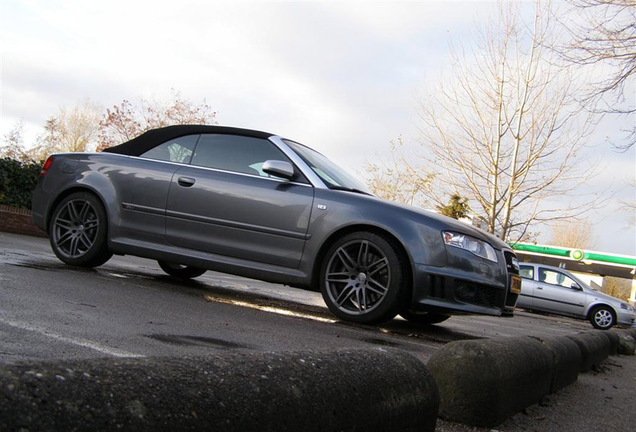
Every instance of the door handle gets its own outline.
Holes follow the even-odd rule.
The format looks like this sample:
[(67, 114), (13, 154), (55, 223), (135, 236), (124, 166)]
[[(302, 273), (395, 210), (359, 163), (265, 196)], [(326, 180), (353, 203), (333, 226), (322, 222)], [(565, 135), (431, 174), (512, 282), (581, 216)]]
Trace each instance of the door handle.
[(181, 186), (186, 187), (190, 187), (194, 185), (195, 183), (195, 179), (188, 177), (182, 177), (178, 178), (178, 184)]

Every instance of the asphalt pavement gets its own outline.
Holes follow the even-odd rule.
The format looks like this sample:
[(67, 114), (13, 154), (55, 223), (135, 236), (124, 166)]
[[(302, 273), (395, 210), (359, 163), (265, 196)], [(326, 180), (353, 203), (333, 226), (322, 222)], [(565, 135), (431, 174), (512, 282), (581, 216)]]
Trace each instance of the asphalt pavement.
[[(339, 344), (343, 347), (371, 346), (405, 349), (425, 364), (435, 351), (449, 342), (465, 339), (532, 336), (562, 336), (592, 329), (587, 322), (558, 317), (520, 312), (513, 318), (466, 316), (454, 317), (438, 326), (415, 326), (398, 319), (379, 327), (356, 326), (337, 322), (323, 304), (319, 294), (211, 272), (190, 286), (180, 286), (161, 274), (155, 263), (131, 257), (116, 257), (95, 272), (85, 272), (67, 267), (56, 261), (45, 239), (0, 233), (0, 295), (0, 325), (0, 356), (10, 363), (24, 358), (36, 360), (51, 355), (69, 358), (95, 358), (103, 356), (135, 357), (137, 348), (143, 348), (141, 356), (162, 351), (164, 356), (176, 355), (183, 350), (190, 352), (224, 352), (277, 346), (285, 350), (293, 349), (293, 339), (303, 346)], [(580, 374), (575, 383), (546, 397), (540, 404), (531, 406), (494, 429), (469, 427), (439, 420), (436, 431), (609, 431), (632, 431), (636, 424), (636, 356), (612, 356), (594, 371)], [(158, 340), (147, 337), (173, 334), (201, 325), (200, 335), (207, 333), (207, 339)], [(49, 323), (36, 322), (40, 317), (50, 315), (53, 320), (61, 311), (72, 313), (66, 322)], [(209, 337), (220, 332), (242, 339), (231, 339), (238, 345), (215, 346), (213, 342), (223, 342), (225, 338), (216, 340)], [(128, 317), (121, 315), (115, 323), (108, 311), (124, 310), (129, 307), (140, 313)], [(97, 337), (112, 352), (101, 352), (89, 344)], [(90, 325), (96, 318), (105, 328), (112, 327), (112, 334)], [(52, 348), (48, 353), (37, 350), (48, 344)], [(165, 329), (173, 323), (178, 327), (170, 333)], [(150, 316), (158, 311), (161, 316), (153, 322)], [(76, 332), (85, 332), (74, 338), (64, 336)], [(25, 350), (16, 356), (12, 350), (17, 347)], [(94, 291), (96, 298), (86, 298), (86, 293)], [(306, 328), (309, 333), (294, 333), (300, 328)], [(50, 326), (58, 326), (56, 331), (50, 330)], [(25, 348), (24, 338), (30, 341)], [(83, 288), (69, 291), (69, 287)]]

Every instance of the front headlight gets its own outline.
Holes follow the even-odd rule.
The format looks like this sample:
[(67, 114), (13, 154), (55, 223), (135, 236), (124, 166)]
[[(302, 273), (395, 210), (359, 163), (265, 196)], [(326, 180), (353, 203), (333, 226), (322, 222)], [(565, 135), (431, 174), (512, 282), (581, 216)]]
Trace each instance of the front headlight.
[(494, 248), (489, 244), (483, 241), (466, 235), (448, 231), (444, 231), (442, 234), (445, 244), (467, 250), (480, 257), (494, 262), (498, 261)]
[(634, 310), (630, 305), (625, 303), (621, 303), (620, 305), (621, 309), (626, 309), (624, 310), (632, 311)]

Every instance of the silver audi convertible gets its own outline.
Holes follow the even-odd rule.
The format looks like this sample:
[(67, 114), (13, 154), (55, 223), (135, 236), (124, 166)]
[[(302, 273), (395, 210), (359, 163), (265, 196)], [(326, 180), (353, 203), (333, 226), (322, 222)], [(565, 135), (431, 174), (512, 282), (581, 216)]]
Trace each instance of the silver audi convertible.
[(92, 267), (104, 264), (113, 254), (138, 256), (156, 260), (166, 273), (180, 279), (193, 278), (212, 270), (319, 291), (330, 310), (341, 320), (370, 324), (390, 320), (398, 314), (410, 321), (428, 324), (438, 323), (457, 313), (497, 315), (512, 313), (521, 287), (517, 258), (508, 245), (497, 238), (451, 218), (381, 200), (371, 195), (362, 183), (313, 149), (270, 133), (217, 126), (181, 125), (151, 130), (127, 142), (98, 153), (68, 153), (51, 155), (44, 165), (33, 198), (33, 221), (48, 233), (52, 249), (60, 260), (72, 266)]

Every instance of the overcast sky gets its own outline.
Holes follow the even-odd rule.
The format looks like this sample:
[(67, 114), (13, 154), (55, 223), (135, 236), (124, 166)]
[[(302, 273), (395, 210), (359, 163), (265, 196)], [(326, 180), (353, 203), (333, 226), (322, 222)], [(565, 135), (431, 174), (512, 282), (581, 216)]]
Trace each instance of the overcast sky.
[[(257, 2), (173, 1), (0, 0), (0, 38), (2, 62), (0, 137), (22, 119), (30, 138), (62, 106), (71, 107), (86, 97), (106, 108), (127, 100), (166, 98), (173, 88), (195, 104), (205, 100), (218, 114), (218, 124), (258, 129), (276, 133), (310, 145), (343, 165), (361, 172), (366, 162), (387, 155), (390, 141), (402, 136), (406, 142), (416, 142), (418, 133), (417, 97), (426, 84), (439, 78), (447, 59), (449, 43), (471, 44), (471, 30), (476, 23), (494, 13), (493, 2), (439, 1), (390, 3), (382, 2)], [(597, 133), (595, 153), (605, 168), (594, 184), (579, 185), (583, 190), (607, 190), (615, 195), (609, 206), (593, 214), (595, 249), (609, 252), (636, 255), (636, 232), (628, 223), (628, 213), (621, 211), (620, 200), (635, 200), (636, 149), (619, 155), (603, 142), (606, 137), (618, 139), (629, 124), (607, 121)]]

